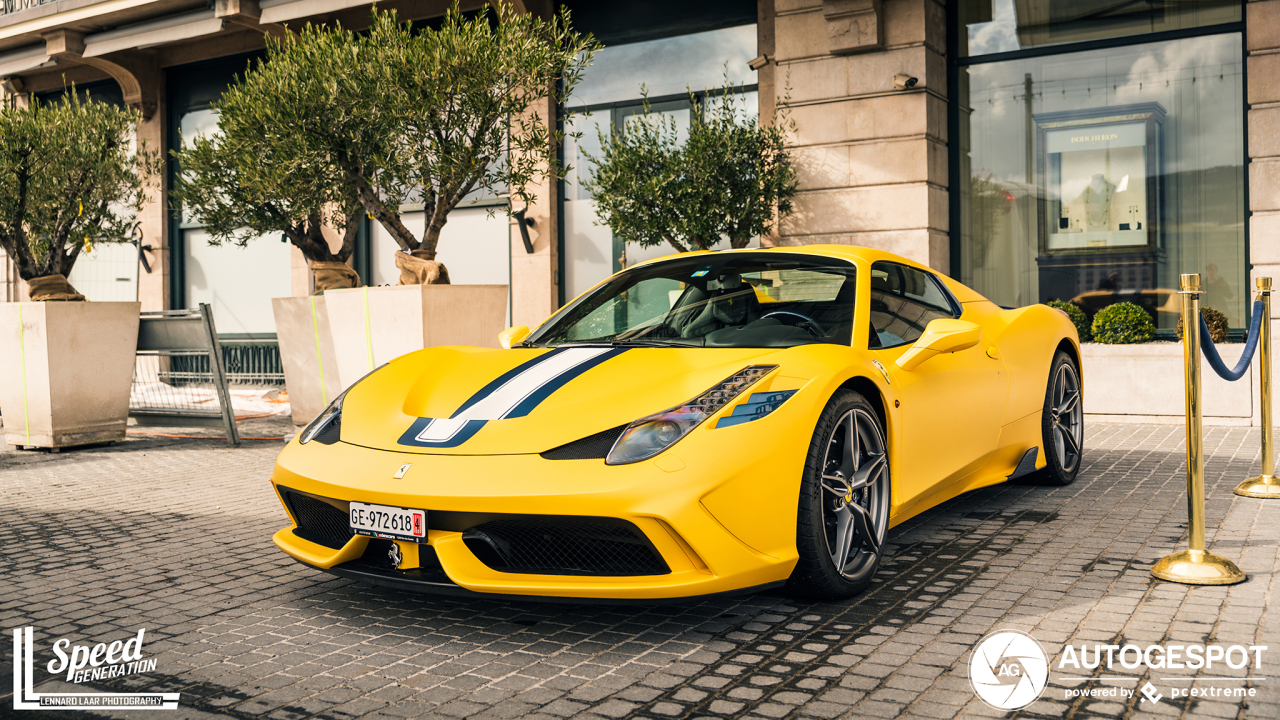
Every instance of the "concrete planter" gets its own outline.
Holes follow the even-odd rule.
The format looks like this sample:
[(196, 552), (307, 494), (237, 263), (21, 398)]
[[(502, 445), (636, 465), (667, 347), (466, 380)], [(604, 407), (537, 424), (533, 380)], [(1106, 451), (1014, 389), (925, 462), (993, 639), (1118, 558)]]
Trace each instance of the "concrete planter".
[(297, 298), (273, 298), (272, 303), (278, 341), (294, 425), (305, 425), (323, 410), (343, 388), (337, 367), (325, 296)]
[(447, 345), (499, 347), (497, 335), (504, 329), (508, 303), (508, 285), (406, 285), (398, 286), (332, 290), (325, 293), (325, 297), (338, 374), (344, 388), (359, 379), (371, 370), (401, 355), (428, 347)]
[[(1184, 362), (1182, 344), (1170, 341), (1130, 345), (1111, 345), (1088, 343), (1082, 345), (1085, 413), (1103, 421), (1181, 424), (1185, 418)], [(1254, 417), (1257, 404), (1257, 357), (1240, 381), (1226, 382), (1202, 361), (1202, 399), (1206, 423), (1222, 425), (1250, 425), (1258, 422)], [(1218, 345), (1220, 355), (1229, 366), (1234, 366), (1244, 348), (1243, 344)]]
[(0, 410), (3, 414), (5, 439), (9, 445), (54, 448), (122, 440), (125, 436), (139, 325), (140, 302), (28, 302), (24, 303), (0, 303)]

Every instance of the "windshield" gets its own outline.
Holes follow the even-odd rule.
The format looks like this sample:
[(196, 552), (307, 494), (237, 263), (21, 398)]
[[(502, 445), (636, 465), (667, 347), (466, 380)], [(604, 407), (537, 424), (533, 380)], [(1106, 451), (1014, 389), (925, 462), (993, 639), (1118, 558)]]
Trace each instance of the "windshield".
[(525, 345), (552, 346), (580, 344), (779, 348), (814, 343), (850, 344), (855, 294), (855, 268), (851, 263), (824, 257), (752, 252), (740, 254), (706, 255), (654, 263), (624, 272), (584, 296), (529, 338)]

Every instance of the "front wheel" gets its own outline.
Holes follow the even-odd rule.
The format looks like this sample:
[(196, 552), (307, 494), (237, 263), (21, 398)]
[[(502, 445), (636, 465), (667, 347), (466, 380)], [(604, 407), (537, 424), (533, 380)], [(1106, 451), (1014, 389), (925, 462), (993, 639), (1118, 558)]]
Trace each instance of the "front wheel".
[(882, 557), (889, 520), (890, 474), (884, 425), (872, 405), (859, 393), (841, 389), (833, 397), (821, 414), (810, 446), (801, 485), (797, 524), (797, 547), (799, 559), (788, 584), (799, 595), (814, 599), (844, 599), (869, 586)]
[(1048, 465), (1041, 471), (1041, 477), (1050, 484), (1064, 486), (1074, 482), (1082, 463), (1083, 449), (1083, 421), (1082, 392), (1079, 371), (1071, 356), (1059, 351), (1055, 357), (1050, 372), (1042, 418), (1042, 440)]

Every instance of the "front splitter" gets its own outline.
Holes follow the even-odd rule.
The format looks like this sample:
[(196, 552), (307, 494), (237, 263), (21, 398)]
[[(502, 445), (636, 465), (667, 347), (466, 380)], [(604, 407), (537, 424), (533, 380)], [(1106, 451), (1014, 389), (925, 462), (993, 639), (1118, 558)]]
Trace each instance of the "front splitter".
[(777, 581), (738, 589), (703, 595), (668, 598), (590, 598), (479, 592), (464, 588), (450, 581), (443, 581), (434, 576), (444, 575), (438, 571), (430, 571), (426, 574), (416, 570), (405, 571), (378, 568), (362, 563), (347, 563), (327, 569), (319, 568), (295, 559), (298, 563), (315, 570), (320, 570), (343, 578), (405, 591), (432, 595), (552, 604), (646, 606), (697, 603), (708, 599), (733, 597), (752, 594), (784, 586), (786, 581)]

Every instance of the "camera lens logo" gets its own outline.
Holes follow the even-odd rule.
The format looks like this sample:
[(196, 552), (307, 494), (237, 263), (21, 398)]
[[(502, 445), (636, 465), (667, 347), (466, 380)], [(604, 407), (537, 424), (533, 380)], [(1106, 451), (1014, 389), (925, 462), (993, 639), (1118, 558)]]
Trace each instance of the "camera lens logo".
[(1002, 630), (983, 637), (971, 655), (969, 666), (969, 678), (974, 691), (981, 700), (997, 710), (1013, 710), (1027, 706), (1039, 698), (1048, 680), (1049, 671), (1047, 655), (1040, 644), (1028, 634), (1014, 630)]

